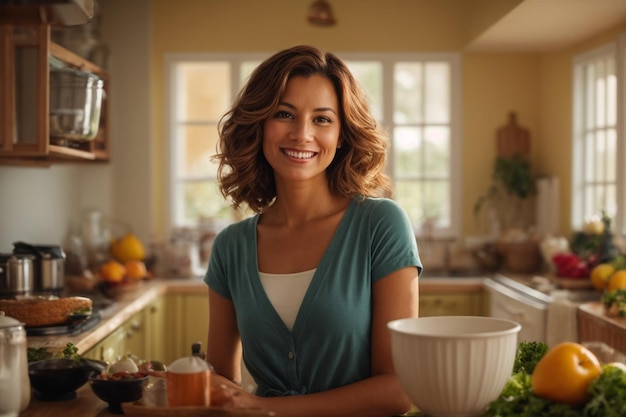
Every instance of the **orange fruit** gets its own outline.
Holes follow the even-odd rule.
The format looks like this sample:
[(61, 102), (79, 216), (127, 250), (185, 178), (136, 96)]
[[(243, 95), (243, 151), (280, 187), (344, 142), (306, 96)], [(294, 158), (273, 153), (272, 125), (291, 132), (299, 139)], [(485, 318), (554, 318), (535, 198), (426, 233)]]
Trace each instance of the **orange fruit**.
[(612, 274), (609, 278), (608, 284), (606, 288), (608, 291), (612, 291), (617, 290), (626, 289), (626, 269), (619, 269)]
[(136, 260), (127, 261), (124, 265), (126, 270), (126, 277), (132, 279), (144, 279), (147, 275), (147, 269), (145, 263), (141, 261)]
[(100, 270), (100, 275), (103, 280), (107, 282), (121, 282), (124, 278), (126, 273), (126, 269), (122, 263), (112, 260), (101, 265)]
[(612, 264), (608, 263), (602, 263), (597, 265), (592, 269), (590, 274), (590, 278), (595, 289), (599, 291), (603, 291), (607, 286), (610, 276), (615, 272), (615, 268)]
[(538, 396), (556, 402), (567, 403), (576, 407), (585, 403), (591, 398), (588, 389), (590, 382), (600, 376), (602, 369), (598, 359), (592, 352), (582, 345), (574, 342), (563, 342), (551, 348), (538, 362), (531, 377), (533, 393)]
[(112, 256), (118, 261), (122, 263), (132, 260), (143, 260), (145, 257), (145, 250), (143, 244), (136, 236), (131, 233), (129, 233), (119, 239), (117, 239), (112, 242), (110, 247)]

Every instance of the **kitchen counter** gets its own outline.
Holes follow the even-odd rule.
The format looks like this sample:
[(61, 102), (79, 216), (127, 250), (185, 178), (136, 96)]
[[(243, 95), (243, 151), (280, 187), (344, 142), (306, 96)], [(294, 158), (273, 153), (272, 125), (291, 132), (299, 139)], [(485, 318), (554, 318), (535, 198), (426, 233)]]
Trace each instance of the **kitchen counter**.
[[(205, 284), (200, 278), (194, 279), (177, 280), (155, 279), (147, 281), (134, 290), (124, 293), (117, 297), (114, 304), (102, 311), (103, 315), (102, 320), (92, 330), (73, 336), (64, 335), (46, 336), (28, 336), (28, 347), (45, 347), (53, 351), (62, 351), (69, 341), (77, 347), (79, 352), (86, 352), (116, 329), (131, 317), (159, 296), (167, 294), (184, 294), (195, 293), (204, 294), (208, 291)], [(101, 417), (116, 416), (108, 411), (107, 404), (95, 396), (88, 384), (78, 390), (76, 399), (54, 402), (44, 402), (33, 397), (29, 406), (19, 417), (26, 417)], [(479, 277), (454, 278), (436, 277), (436, 278), (420, 278), (420, 291), (426, 293), (469, 292), (479, 292), (483, 290), (483, 278)]]
[(73, 343), (78, 349), (79, 354), (86, 352), (151, 302), (161, 295), (168, 294), (208, 293), (206, 284), (200, 279), (184, 279), (177, 280), (153, 279), (145, 282), (132, 290), (116, 296), (112, 305), (101, 311), (102, 319), (93, 329), (76, 335), (28, 336), (27, 341), (29, 347), (43, 347), (52, 352), (62, 351), (68, 343)]
[(626, 318), (620, 317), (612, 317), (607, 315), (604, 307), (601, 302), (593, 302), (583, 304), (579, 307), (578, 314), (578, 329), (581, 342), (601, 342), (621, 353), (626, 355)]

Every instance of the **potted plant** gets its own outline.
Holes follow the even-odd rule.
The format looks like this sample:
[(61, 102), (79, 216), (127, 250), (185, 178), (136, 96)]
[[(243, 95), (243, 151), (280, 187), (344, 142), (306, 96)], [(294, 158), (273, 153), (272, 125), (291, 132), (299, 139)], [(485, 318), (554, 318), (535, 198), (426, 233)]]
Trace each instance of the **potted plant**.
[(492, 234), (497, 234), (496, 252), (503, 258), (504, 265), (510, 272), (527, 273), (535, 271), (541, 263), (541, 256), (537, 240), (526, 234), (526, 226), (528, 218), (526, 209), (531, 197), (536, 193), (535, 179), (532, 174), (529, 161), (521, 155), (501, 156), (496, 158), (492, 175), (492, 183), (487, 192), (476, 201), (473, 214), (478, 215), (485, 205), (489, 205), (490, 210)]
[(474, 206), (474, 214), (478, 215), (486, 204), (490, 204), (495, 210), (499, 221), (504, 230), (513, 227), (523, 227), (523, 206), (536, 192), (535, 180), (531, 171), (530, 162), (524, 157), (520, 155), (514, 155), (510, 157), (499, 156), (495, 159), (493, 172), (491, 177), (493, 181), (486, 194), (479, 197)]

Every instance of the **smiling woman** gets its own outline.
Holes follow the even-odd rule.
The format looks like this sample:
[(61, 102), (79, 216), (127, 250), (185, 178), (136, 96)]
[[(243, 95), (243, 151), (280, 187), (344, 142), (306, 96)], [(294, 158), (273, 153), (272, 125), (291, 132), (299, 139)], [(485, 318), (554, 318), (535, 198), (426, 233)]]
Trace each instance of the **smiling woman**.
[[(365, 95), (345, 64), (336, 55), (308, 46), (297, 46), (276, 53), (258, 66), (219, 125), (219, 188), (235, 208), (244, 203), (257, 214), (227, 227), (215, 237), (205, 281), (209, 287), (210, 319), (207, 358), (216, 371), (214, 379), (221, 405), (272, 410), (279, 416), (340, 416), (371, 413), (386, 415), (405, 412), (411, 405), (394, 372), (386, 323), (393, 319), (418, 315), (418, 278), (421, 268), (412, 226), (405, 212), (394, 201), (378, 196), (392, 187), (384, 172), (389, 140), (373, 119)], [(253, 394), (240, 388), (242, 360), (257, 386)]]

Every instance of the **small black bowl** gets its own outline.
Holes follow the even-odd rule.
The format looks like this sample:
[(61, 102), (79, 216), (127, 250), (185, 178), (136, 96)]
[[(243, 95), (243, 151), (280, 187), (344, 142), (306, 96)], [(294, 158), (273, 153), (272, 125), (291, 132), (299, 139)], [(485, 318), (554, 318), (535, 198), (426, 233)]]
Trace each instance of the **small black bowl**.
[(36, 398), (43, 401), (58, 401), (72, 399), (76, 397), (76, 390), (81, 387), (87, 382), (89, 375), (97, 369), (107, 365), (103, 362), (85, 359), (80, 359), (78, 362), (72, 359), (54, 358), (29, 363), (29, 375), (31, 387), (33, 388)]
[(143, 396), (144, 388), (148, 381), (148, 376), (132, 379), (113, 380), (103, 379), (98, 373), (94, 373), (89, 376), (89, 382), (94, 394), (102, 400), (108, 403), (108, 411), (114, 414), (124, 414), (120, 403), (129, 402), (135, 402), (140, 400)]

